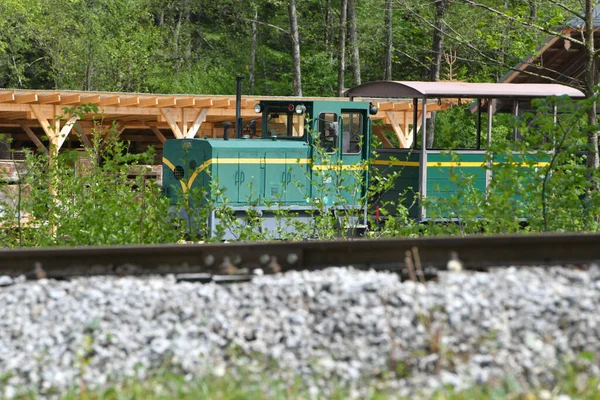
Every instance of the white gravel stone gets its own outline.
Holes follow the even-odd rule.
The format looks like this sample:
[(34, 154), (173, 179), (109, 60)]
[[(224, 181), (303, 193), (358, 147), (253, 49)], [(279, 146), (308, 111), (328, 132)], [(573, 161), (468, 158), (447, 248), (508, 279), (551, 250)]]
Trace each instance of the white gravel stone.
[[(362, 382), (378, 378), (378, 386), (400, 394), (424, 393), (448, 385), (461, 389), (473, 384), (512, 377), (526, 385), (552, 383), (553, 373), (566, 362), (578, 361), (583, 351), (600, 356), (600, 270), (581, 271), (558, 268), (506, 269), (485, 273), (450, 273), (430, 283), (401, 282), (397, 275), (333, 267), (324, 271), (259, 276), (249, 283), (222, 285), (178, 282), (172, 277), (128, 278), (97, 277), (67, 281), (42, 280), (33, 282), (0, 276), (0, 369), (8, 378), (3, 394), (9, 398), (27, 390), (62, 392), (84, 381), (89, 389), (132, 376), (142, 377), (169, 365), (190, 379), (207, 374), (221, 376), (238, 368), (249, 368), (265, 374), (264, 365), (275, 365), (266, 376), (292, 380), (300, 376), (313, 396), (324, 396), (338, 383), (349, 387), (358, 397), (366, 394)], [(582, 378), (600, 373), (592, 362)]]

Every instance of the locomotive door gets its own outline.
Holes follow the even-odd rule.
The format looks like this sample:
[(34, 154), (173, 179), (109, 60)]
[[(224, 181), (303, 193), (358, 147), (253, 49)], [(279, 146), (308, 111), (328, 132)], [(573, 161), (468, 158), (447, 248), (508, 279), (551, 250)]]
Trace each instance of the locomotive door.
[(237, 184), (239, 188), (238, 193), (238, 202), (243, 204), (254, 203), (260, 198), (260, 178), (261, 170), (259, 152), (239, 152), (239, 168), (237, 178)]
[(327, 206), (333, 206), (341, 204), (341, 200), (338, 195), (338, 169), (340, 141), (339, 138), (339, 118), (337, 112), (321, 112), (317, 118), (317, 133), (314, 138), (312, 177), (313, 188), (312, 193), (312, 197), (322, 202)]
[(301, 205), (306, 204), (306, 200), (310, 187), (307, 182), (309, 177), (307, 173), (307, 167), (306, 162), (301, 161), (306, 159), (307, 155), (306, 148), (293, 150), (289, 149), (286, 153), (286, 203)]
[(216, 175), (218, 181), (218, 186), (225, 189), (224, 196), (226, 199), (237, 205), (256, 201), (259, 197), (260, 193), (260, 168), (258, 152), (236, 152), (222, 151), (216, 161), (217, 166)]
[(265, 153), (265, 180), (264, 197), (265, 201), (270, 201), (285, 204), (301, 204), (305, 203), (307, 188), (306, 182), (307, 178), (305, 170), (306, 164), (298, 161), (306, 158), (306, 151), (300, 151), (288, 150), (286, 151), (270, 151)]
[(363, 149), (365, 146), (364, 141), (365, 137), (366, 115), (365, 111), (342, 109), (339, 125), (340, 139), (340, 155), (343, 166), (338, 177), (338, 185), (341, 191), (341, 196), (348, 205), (356, 206), (364, 193), (365, 181), (365, 171), (363, 163)]

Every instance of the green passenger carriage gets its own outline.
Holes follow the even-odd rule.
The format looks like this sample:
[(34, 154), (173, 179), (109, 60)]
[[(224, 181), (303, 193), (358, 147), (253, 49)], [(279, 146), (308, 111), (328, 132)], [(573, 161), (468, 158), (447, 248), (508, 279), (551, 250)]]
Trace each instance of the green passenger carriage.
[[(397, 202), (400, 198), (409, 211), (409, 216), (423, 222), (428, 220), (427, 211), (423, 199), (427, 197), (431, 200), (448, 197), (456, 193), (450, 179), (451, 174), (466, 175), (472, 176), (475, 190), (485, 191), (493, 178), (491, 164), (505, 162), (497, 156), (488, 161), (486, 149), (492, 144), (492, 115), (497, 112), (510, 112), (520, 115), (520, 107), (530, 107), (531, 99), (555, 96), (568, 96), (574, 99), (584, 98), (584, 94), (579, 90), (559, 84), (511, 84), (489, 83), (441, 82), (376, 81), (357, 86), (345, 92), (351, 99), (355, 97), (371, 99), (407, 99), (413, 101), (413, 146), (408, 149), (375, 149), (379, 157), (371, 161), (371, 166), (382, 174), (389, 174), (399, 171), (399, 176), (392, 189), (383, 194), (380, 200), (384, 203), (388, 201)], [(428, 102), (448, 98), (457, 99), (469, 99), (472, 103), (470, 109), (476, 116), (477, 136), (476, 147), (472, 149), (432, 149), (419, 145), (426, 142), (428, 111)], [(530, 160), (536, 156), (532, 154), (513, 153), (514, 159), (523, 164), (520, 168), (529, 168), (533, 174), (550, 159), (550, 153), (540, 159)], [(482, 115), (487, 112), (487, 127), (482, 127)], [(420, 142), (418, 124), (420, 118)], [(515, 128), (514, 137), (519, 137)], [(484, 131), (486, 138), (481, 138)]]

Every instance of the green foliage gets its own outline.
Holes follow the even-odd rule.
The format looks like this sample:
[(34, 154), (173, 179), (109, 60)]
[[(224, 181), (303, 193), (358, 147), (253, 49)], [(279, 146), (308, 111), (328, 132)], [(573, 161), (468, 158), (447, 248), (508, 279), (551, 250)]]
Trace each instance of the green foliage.
[[(5, 87), (172, 93), (233, 94), (237, 75), (248, 75), (250, 70), (251, 24), (256, 17), (257, 26), (255, 95), (288, 95), (292, 92), (289, 25), (286, 1), (271, 1), (147, 0), (2, 0), (0, 7), (0, 87)], [(485, 1), (505, 15), (501, 16), (461, 2), (451, 2), (446, 20), (449, 26), (444, 49), (448, 53), (455, 49), (458, 57), (450, 78), (448, 64), (443, 61), (441, 78), (468, 81), (495, 81), (542, 42), (547, 35), (524, 27), (530, 21), (549, 29), (564, 23), (573, 14), (551, 3), (509, 1), (502, 3)], [(337, 59), (335, 55), (339, 37), (339, 0), (298, 2), (304, 88), (306, 95), (325, 96), (335, 95), (337, 87)], [(399, 0), (393, 8), (393, 78), (399, 80), (428, 80), (431, 57), (433, 3), (421, 0)], [(356, 4), (362, 81), (380, 80), (383, 76), (384, 38), (384, 1), (366, 0)], [(566, 7), (581, 13), (578, 3), (566, 2)], [(347, 86), (351, 85), (351, 74), (347, 74)], [(536, 4), (534, 16), (530, 4)]]
[[(4, 211), (0, 218), (3, 226), (13, 228), (1, 230), (0, 239), (4, 247), (33, 246), (53, 246), (137, 244), (174, 242), (182, 235), (167, 219), (168, 200), (161, 195), (161, 188), (152, 180), (145, 177), (146, 167), (142, 166), (152, 162), (153, 152), (136, 155), (126, 153), (127, 144), (118, 139), (118, 132), (112, 129), (107, 132), (94, 131), (91, 139), (93, 146), (85, 149), (64, 151), (53, 157), (43, 154), (28, 153), (26, 160), (19, 167), (20, 174), (17, 194), (6, 198), (1, 206)], [(82, 108), (75, 112), (85, 112)]]

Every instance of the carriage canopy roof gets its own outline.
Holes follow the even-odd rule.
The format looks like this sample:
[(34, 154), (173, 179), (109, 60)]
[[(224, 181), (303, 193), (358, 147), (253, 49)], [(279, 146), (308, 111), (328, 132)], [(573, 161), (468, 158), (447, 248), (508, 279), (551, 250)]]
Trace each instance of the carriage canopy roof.
[(346, 94), (351, 97), (372, 98), (420, 98), (425, 96), (429, 97), (446, 98), (533, 98), (568, 95), (573, 98), (584, 98), (583, 92), (565, 85), (536, 83), (530, 84), (484, 83), (450, 82), (393, 81), (377, 81), (363, 84), (347, 90)]

